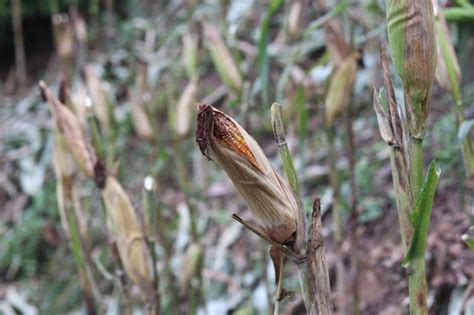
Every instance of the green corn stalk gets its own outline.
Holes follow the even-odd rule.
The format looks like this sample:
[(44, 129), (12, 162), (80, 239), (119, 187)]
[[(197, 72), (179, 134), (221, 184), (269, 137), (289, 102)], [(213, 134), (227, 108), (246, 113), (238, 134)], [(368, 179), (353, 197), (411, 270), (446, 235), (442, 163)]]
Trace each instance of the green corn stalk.
[[(439, 178), (439, 172), (434, 161), (431, 163), (425, 180), (418, 191), (414, 186), (413, 179), (408, 161), (407, 151), (413, 148), (407, 144), (405, 124), (399, 114), (398, 107), (395, 97), (386, 60), (382, 50), (382, 61), (385, 88), (374, 92), (374, 107), (377, 117), (380, 133), (382, 138), (390, 148), (392, 174), (396, 195), (397, 208), (405, 258), (402, 265), (408, 269), (409, 294), (410, 298), (410, 314), (429, 314), (426, 300), (427, 294), (427, 288), (424, 257), (433, 201)], [(419, 165), (423, 166), (420, 160)]]
[(271, 114), (274, 136), (277, 143), (280, 156), (283, 162), (285, 173), (289, 183), (296, 196), (299, 211), (298, 212), (296, 238), (295, 244), (293, 248), (297, 254), (301, 253), (305, 244), (308, 257), (307, 261), (298, 265), (298, 274), (304, 302), (307, 313), (313, 315), (317, 314), (324, 315), (332, 314), (333, 310), (330, 295), (331, 290), (330, 287), (328, 270), (325, 259), (324, 249), (321, 232), (322, 227), (321, 223), (319, 199), (315, 200), (309, 235), (309, 239), (306, 242), (305, 231), (305, 218), (301, 192), (292, 157), (287, 144), (285, 135), (284, 126), (281, 117), (281, 105), (274, 103), (271, 108)]

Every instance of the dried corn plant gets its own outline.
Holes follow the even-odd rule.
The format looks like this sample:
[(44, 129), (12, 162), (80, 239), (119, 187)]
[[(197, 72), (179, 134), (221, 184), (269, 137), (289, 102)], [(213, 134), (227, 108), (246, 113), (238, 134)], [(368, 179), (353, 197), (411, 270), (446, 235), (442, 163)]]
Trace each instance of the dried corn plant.
[[(121, 262), (127, 275), (140, 290), (149, 307), (151, 312), (155, 314), (159, 312), (160, 301), (157, 291), (157, 280), (152, 257), (147, 244), (145, 229), (142, 225), (126, 193), (116, 178), (111, 175), (107, 175), (105, 168), (92, 147), (77, 117), (52, 94), (44, 81), (39, 84), (44, 99), (48, 101), (55, 121), (57, 133), (63, 139), (67, 149), (71, 152), (75, 162), (84, 174), (93, 180), (101, 191), (107, 216), (107, 222), (115, 242)], [(64, 171), (69, 162), (64, 156), (58, 163)]]
[[(278, 313), (279, 302), (282, 298), (282, 259), (285, 254), (299, 263), (302, 289), (307, 310), (310, 314), (328, 314), (333, 313), (329, 297), (329, 281), (322, 246), (322, 239), (319, 239), (323, 256), (319, 256), (318, 267), (312, 266), (313, 260), (302, 256), (302, 246), (305, 242), (304, 237), (304, 217), (301, 203), (297, 198), (295, 189), (273, 169), (258, 143), (234, 120), (229, 116), (210, 105), (204, 104), (195, 104), (198, 111), (196, 135), (196, 141), (202, 154), (209, 159), (215, 159), (225, 171), (249, 207), (255, 222), (247, 222), (234, 214), (234, 218), (249, 229), (272, 244), (271, 256), (274, 263), (277, 283), (275, 313)], [(285, 144), (283, 130), (279, 111), (274, 110), (276, 139), (279, 145)], [(296, 176), (293, 168), (293, 174), (291, 182), (295, 184)], [(319, 284), (314, 283), (316, 276)], [(306, 264), (300, 261), (306, 259)]]

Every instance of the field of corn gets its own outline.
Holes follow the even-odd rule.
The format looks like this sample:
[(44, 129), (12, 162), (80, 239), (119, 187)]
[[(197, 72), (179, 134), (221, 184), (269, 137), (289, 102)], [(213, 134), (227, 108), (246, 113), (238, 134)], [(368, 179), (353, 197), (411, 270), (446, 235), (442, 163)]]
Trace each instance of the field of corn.
[(0, 277), (0, 314), (458, 314), (474, 315), (474, 19), (474, 1), (466, 0), (293, 0), (196, 0), (178, 1), (52, 0), (44, 1), (0, 0)]

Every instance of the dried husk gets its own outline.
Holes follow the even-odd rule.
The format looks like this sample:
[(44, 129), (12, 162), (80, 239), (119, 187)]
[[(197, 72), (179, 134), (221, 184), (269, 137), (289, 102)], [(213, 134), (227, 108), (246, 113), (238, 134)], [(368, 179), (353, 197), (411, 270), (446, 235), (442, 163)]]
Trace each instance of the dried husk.
[(297, 201), (288, 183), (279, 175), (275, 172), (258, 143), (236, 122), (229, 116), (209, 105), (197, 104), (199, 112), (198, 117), (197, 142), (203, 154), (216, 160), (222, 167), (232, 181), (236, 188), (245, 199), (256, 222), (267, 236), (276, 242), (285, 243), (293, 241), (297, 223)]
[(176, 133), (181, 137), (185, 136), (189, 133), (190, 129), (191, 121), (191, 116), (193, 112), (194, 108), (193, 106), (195, 102), (197, 92), (198, 78), (193, 78), (187, 85), (180, 98), (176, 106), (176, 112), (175, 123)]
[(73, 179), (73, 175), (76, 169), (73, 158), (67, 149), (64, 141), (58, 131), (56, 131), (55, 136), (53, 162), (55, 172), (58, 182), (56, 189), (57, 191), (57, 199), (59, 214), (60, 214), (61, 224), (66, 235), (70, 236), (66, 208), (65, 192), (72, 186)]
[(303, 7), (303, 2), (301, 1), (294, 1), (291, 5), (288, 15), (288, 35), (290, 39), (294, 39), (299, 34), (300, 30), (300, 23), (301, 15)]
[[(437, 44), (437, 62), (435, 76), (436, 80), (441, 87), (448, 91), (452, 91), (452, 86), (451, 79), (449, 74), (447, 62), (449, 62), (449, 65), (454, 71), (457, 83), (461, 82), (461, 74), (459, 65), (458, 61), (450, 36), (448, 27), (443, 15), (440, 11), (436, 18), (436, 24), (437, 32), (436, 30)], [(443, 44), (445, 47), (441, 48)], [(444, 50), (445, 54), (442, 54)]]
[(221, 78), (227, 86), (236, 91), (240, 91), (242, 87), (242, 79), (237, 66), (230, 52), (226, 46), (215, 26), (207, 23), (203, 23), (204, 36), (214, 64)]
[(340, 26), (335, 20), (329, 20), (324, 26), (324, 30), (326, 45), (332, 64), (336, 66), (340, 65), (349, 57), (351, 53), (351, 49), (345, 40), (344, 35)]
[(118, 181), (112, 176), (107, 176), (104, 187), (102, 190), (102, 196), (105, 203), (107, 214), (116, 243), (119, 255), (126, 273), (129, 277), (140, 289), (144, 295), (152, 300), (154, 292), (153, 281), (153, 271), (151, 255), (147, 246), (146, 239), (142, 228), (138, 218), (127, 195)]
[(332, 125), (335, 119), (337, 118), (346, 111), (349, 104), (353, 86), (357, 71), (357, 63), (354, 55), (352, 55), (343, 61), (341, 65), (337, 68), (335, 73), (331, 80), (327, 95), (325, 101), (325, 114), (328, 125)]
[(154, 139), (154, 135), (153, 128), (143, 105), (143, 95), (139, 93), (129, 93), (129, 102), (131, 107), (132, 113), (132, 117), (135, 131), (139, 137), (144, 139), (150, 141)]
[(414, 138), (423, 138), (426, 121), (428, 115), (431, 92), (436, 66), (436, 46), (432, 0), (413, 1), (409, 0), (386, 0), (389, 44), (392, 56), (397, 71), (403, 82), (404, 87), (410, 135)]
[(71, 110), (67, 108), (64, 104), (60, 103), (58, 99), (52, 95), (49, 89), (42, 80), (39, 84), (43, 94), (49, 105), (52, 111), (57, 130), (59, 131), (73, 156), (75, 161), (79, 168), (83, 171), (85, 175), (93, 179), (95, 178), (95, 174), (94, 170), (98, 161), (97, 154), (87, 139), (86, 134), (81, 125), (78, 119)]
[(56, 49), (59, 57), (64, 60), (64, 59), (69, 60), (71, 59), (74, 51), (74, 35), (72, 27), (69, 18), (66, 14), (55, 14), (53, 17), (53, 25), (55, 30), (56, 40)]
[(86, 80), (86, 84), (94, 105), (93, 109), (101, 125), (108, 129), (111, 125), (111, 121), (109, 113), (109, 107), (107, 95), (104, 86), (95, 69), (91, 63), (85, 66), (84, 72)]
[(182, 268), (181, 276), (179, 282), (179, 287), (181, 294), (186, 295), (193, 279), (198, 273), (201, 267), (203, 261), (204, 253), (203, 249), (201, 245), (196, 243), (192, 243), (186, 251), (184, 260), (184, 264)]

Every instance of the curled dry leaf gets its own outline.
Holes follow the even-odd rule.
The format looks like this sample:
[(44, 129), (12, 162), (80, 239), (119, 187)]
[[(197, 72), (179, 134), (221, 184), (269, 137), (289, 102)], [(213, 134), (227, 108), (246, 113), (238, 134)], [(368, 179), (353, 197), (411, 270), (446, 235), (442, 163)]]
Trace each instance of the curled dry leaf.
[(206, 104), (196, 104), (198, 111), (196, 138), (197, 143), (203, 155), (216, 160), (222, 167), (232, 181), (234, 185), (246, 201), (253, 216), (264, 233), (271, 239), (281, 244), (293, 242), (297, 224), (297, 201), (288, 183), (279, 175), (275, 172), (258, 143), (235, 121), (231, 117), (211, 106)]

